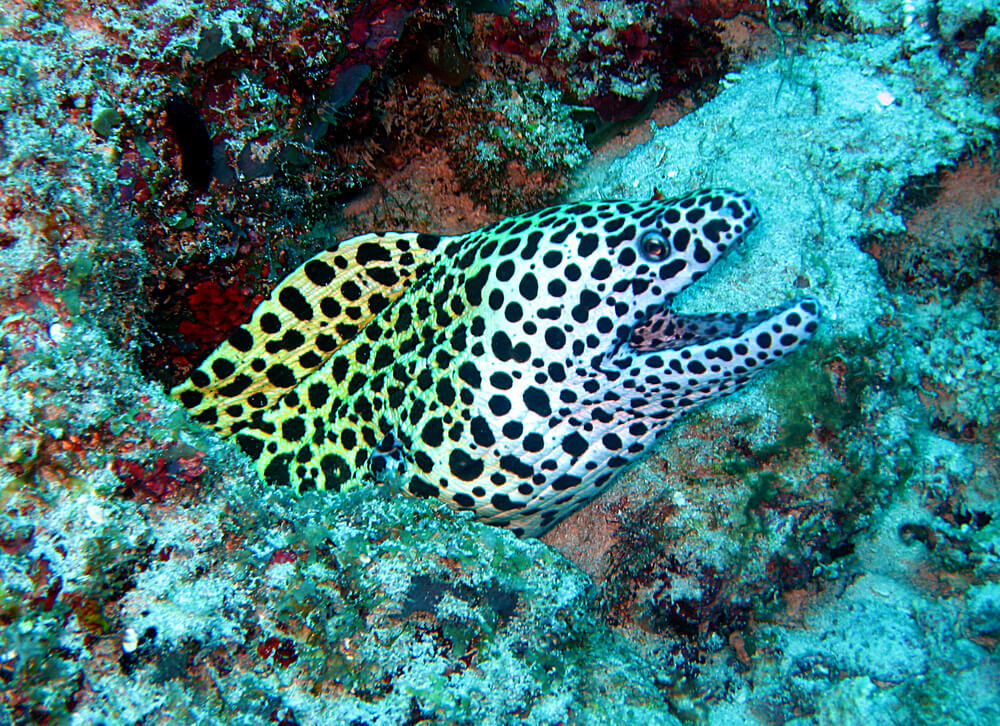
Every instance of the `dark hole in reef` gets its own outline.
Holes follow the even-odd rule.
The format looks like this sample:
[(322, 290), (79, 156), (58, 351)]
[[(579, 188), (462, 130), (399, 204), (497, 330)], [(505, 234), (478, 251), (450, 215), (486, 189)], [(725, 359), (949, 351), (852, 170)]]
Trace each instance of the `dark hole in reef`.
[(181, 174), (193, 189), (200, 190), (206, 188), (212, 179), (213, 161), (213, 147), (211, 138), (206, 125), (198, 109), (187, 99), (177, 94), (171, 94), (164, 103), (168, 126), (173, 133), (181, 153)]
[(407, 21), (399, 37), (399, 55), (389, 68), (392, 73), (402, 75), (413, 73), (420, 75), (428, 73), (445, 86), (456, 88), (464, 84), (470, 76), (473, 60), (470, 54), (470, 43), (468, 39), (469, 23), (461, 11), (439, 14), (429, 10), (413, 14)]
[(980, 263), (986, 276), (996, 279), (1000, 278), (1000, 227), (992, 229), (990, 244), (983, 251), (980, 258)]
[(928, 526), (911, 523), (907, 523), (900, 526), (898, 530), (898, 534), (901, 540), (908, 545), (917, 542), (923, 543), (929, 551), (933, 551), (936, 547), (936, 536), (932, 529)]
[(693, 638), (698, 635), (700, 616), (698, 603), (690, 600), (677, 600), (664, 607), (657, 607), (651, 615), (650, 620), (655, 632), (661, 632), (668, 631), (685, 638)]
[(932, 431), (951, 440), (961, 442), (970, 442), (975, 441), (978, 437), (979, 433), (977, 425), (972, 422), (968, 422), (957, 424), (940, 418), (935, 416), (931, 418), (930, 426)]
[(144, 631), (143, 635), (139, 638), (135, 648), (130, 652), (124, 652), (118, 662), (123, 674), (129, 676), (138, 668), (149, 662), (155, 654), (155, 642), (157, 634), (157, 629), (151, 625)]
[(953, 43), (970, 42), (982, 40), (985, 36), (987, 30), (996, 23), (996, 18), (987, 11), (983, 11), (978, 17), (965, 23), (957, 30), (952, 39)]
[(497, 615), (502, 620), (508, 618), (514, 611), (518, 603), (518, 596), (516, 592), (509, 592), (495, 585), (482, 590), (472, 588), (466, 585), (445, 582), (429, 576), (420, 575), (412, 579), (401, 617), (407, 617), (416, 612), (425, 612), (434, 613), (436, 607), (442, 598), (447, 593), (474, 606), (484, 601)]
[(974, 529), (981, 529), (989, 524), (992, 520), (992, 515), (985, 511), (961, 509), (954, 514), (955, 523), (961, 526), (968, 524)]
[(830, 561), (834, 561), (853, 554), (855, 550), (855, 546), (852, 542), (844, 541), (828, 550), (827, 554)]

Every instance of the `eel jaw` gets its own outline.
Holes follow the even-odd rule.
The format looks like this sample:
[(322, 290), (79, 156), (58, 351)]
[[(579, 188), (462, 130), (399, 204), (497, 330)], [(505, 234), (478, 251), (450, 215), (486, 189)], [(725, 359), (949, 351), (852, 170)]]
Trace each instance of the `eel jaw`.
[[(680, 349), (692, 346), (708, 346), (724, 339), (735, 340), (746, 336), (747, 332), (761, 327), (767, 321), (779, 318), (782, 313), (796, 308), (805, 321), (820, 319), (819, 303), (814, 298), (801, 298), (781, 306), (762, 310), (738, 313), (685, 314), (676, 312), (666, 303), (657, 308), (632, 328), (628, 343), (630, 349), (637, 353)], [(811, 335), (813, 328), (806, 332), (806, 341)], [(782, 324), (776, 320), (771, 326)], [(772, 331), (781, 334), (784, 330)], [(806, 327), (800, 324), (797, 328)]]
[(680, 314), (665, 305), (634, 327), (627, 347), (633, 363), (654, 358), (663, 359), (665, 370), (674, 372), (673, 378), (701, 391), (715, 393), (740, 387), (756, 374), (801, 347), (813, 337), (821, 317), (819, 302), (812, 298), (800, 298), (780, 306), (755, 312), (696, 315)]

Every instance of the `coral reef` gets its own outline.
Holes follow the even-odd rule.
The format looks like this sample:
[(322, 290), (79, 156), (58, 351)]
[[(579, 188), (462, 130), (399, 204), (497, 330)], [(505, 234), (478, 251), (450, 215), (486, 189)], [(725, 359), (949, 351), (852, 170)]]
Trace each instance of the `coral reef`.
[[(216, 0), (206, 3), (6, 4), (0, 12), (0, 679), (0, 711), (9, 723), (609, 723), (997, 723), (1000, 518), (997, 395), (997, 12), (986, 0), (883, 2), (484, 3), (288, 2), (254, 6)], [(430, 503), (379, 490), (299, 498), (262, 488), (244, 458), (185, 418), (158, 382), (180, 379), (287, 270), (336, 237), (380, 227), (456, 232), (555, 197), (642, 197), (719, 183), (753, 191), (767, 222), (746, 254), (734, 254), (678, 304), (688, 310), (761, 307), (799, 288), (825, 304), (824, 338), (755, 388), (682, 424), (611, 492), (539, 542), (476, 524)], [(649, 141), (615, 162), (589, 163), (589, 148), (650, 112), (654, 121), (626, 138)], [(680, 97), (684, 118), (659, 129), (656, 102)]]
[(717, 78), (728, 66), (727, 52), (712, 21), (734, 17), (740, 11), (756, 7), (754, 3), (739, 0), (717, 3), (683, 2), (666, 4), (646, 2), (600, 3), (574, 2), (558, 3), (516, 2), (507, 15), (493, 17), (491, 46), (516, 55), (543, 69), (547, 78), (560, 86), (575, 102), (594, 108), (605, 121), (631, 116), (652, 99), (657, 99)]
[[(6, 563), (5, 647), (11, 671), (6, 702), (15, 723), (69, 715), (84, 721), (114, 720), (127, 723), (148, 718), (226, 722), (234, 712), (247, 722), (396, 724), (419, 719), (501, 722), (518, 717), (546, 724), (568, 719), (568, 710), (588, 707), (650, 724), (660, 698), (635, 656), (615, 654), (614, 638), (593, 621), (587, 579), (541, 543), (518, 541), (500, 531), (468, 525), (419, 501), (392, 499), (370, 492), (331, 508), (329, 498), (293, 501), (283, 497), (261, 501), (257, 493), (229, 479), (213, 496), (189, 485), (144, 507), (136, 498), (103, 494), (99, 507), (67, 492), (50, 492), (48, 527), (25, 528), (27, 502), (16, 496), (8, 500), (8, 524), (21, 538), (4, 537), (5, 549), (33, 564), (28, 570)], [(56, 643), (46, 640), (64, 627), (77, 636)], [(57, 511), (79, 523), (67, 529), (51, 515)], [(597, 673), (587, 666), (597, 656), (608, 666)]]

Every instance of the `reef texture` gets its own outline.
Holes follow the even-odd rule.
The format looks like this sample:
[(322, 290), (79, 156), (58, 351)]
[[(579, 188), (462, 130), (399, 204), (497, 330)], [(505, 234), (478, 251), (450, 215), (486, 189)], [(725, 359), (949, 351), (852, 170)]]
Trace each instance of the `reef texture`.
[[(1000, 167), (996, 158), (1000, 17), (986, 0), (791, 3), (289, 2), (259, 6), (225, 3), (6, 4), (0, 12), (0, 492), (0, 710), (10, 723), (543, 724), (595, 723), (992, 724), (999, 720), (997, 643), (1000, 636), (1000, 342), (998, 334)], [(537, 542), (473, 522), (435, 504), (383, 488), (303, 498), (262, 486), (244, 457), (190, 421), (164, 393), (240, 322), (283, 274), (336, 237), (385, 228), (451, 233), (558, 198), (642, 197), (720, 184), (751, 191), (766, 224), (677, 304), (684, 311), (765, 307), (798, 290), (822, 301), (826, 321), (816, 341), (754, 387), (685, 421), (605, 496)], [(645, 116), (679, 122), (617, 132)]]

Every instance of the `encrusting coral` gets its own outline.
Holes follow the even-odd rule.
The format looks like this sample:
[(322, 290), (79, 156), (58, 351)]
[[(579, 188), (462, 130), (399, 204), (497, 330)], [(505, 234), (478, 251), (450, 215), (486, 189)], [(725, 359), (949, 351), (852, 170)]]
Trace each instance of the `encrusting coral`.
[[(983, 200), (994, 194), (996, 11), (982, 0), (887, 2), (862, 17), (860, 3), (822, 3), (817, 8), (729, 3), (628, 4), (619, 17), (597, 3), (288, 3), (253, 6), (220, 0), (207, 3), (5, 5), (0, 14), (0, 710), (11, 723), (180, 721), (206, 723), (576, 723), (779, 722), (996, 723), (996, 612), (1000, 518), (997, 495), (995, 222)], [(762, 211), (763, 227), (674, 304), (681, 311), (764, 308), (797, 291), (820, 299), (826, 316), (816, 340), (743, 393), (694, 413), (612, 491), (537, 541), (484, 525), (433, 501), (402, 497), (388, 487), (301, 495), (262, 485), (247, 458), (187, 418), (158, 381), (180, 381), (286, 274), (335, 239), (384, 228), (455, 234), (554, 200), (550, 197), (647, 199), (720, 184), (747, 190)], [(688, 114), (670, 128), (635, 129), (649, 141), (611, 165), (591, 166), (584, 151), (683, 86)], [(758, 29), (754, 47), (768, 54), (714, 84), (743, 52), (727, 46), (743, 27)], [(979, 200), (955, 212), (956, 179)]]

